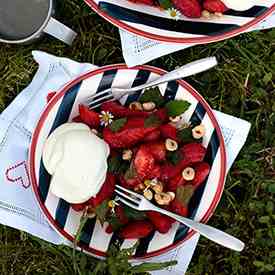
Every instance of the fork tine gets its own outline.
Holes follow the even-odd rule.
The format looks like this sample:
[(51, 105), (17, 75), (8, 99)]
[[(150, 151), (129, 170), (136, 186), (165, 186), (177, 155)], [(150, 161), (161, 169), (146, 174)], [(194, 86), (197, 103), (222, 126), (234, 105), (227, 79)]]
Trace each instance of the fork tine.
[(144, 198), (143, 197), (143, 196), (137, 193), (130, 190), (119, 185), (116, 185), (115, 187), (124, 191), (130, 194), (131, 194), (136, 197), (140, 199)]
[(106, 96), (98, 98), (99, 99), (93, 100), (88, 102), (88, 104), (90, 108), (94, 108), (93, 106), (100, 103), (104, 103), (103, 102), (113, 98), (113, 95), (111, 94), (107, 94)]
[[(102, 105), (103, 101), (102, 103), (100, 103), (96, 105), (91, 107), (90, 109), (95, 109)], [(117, 100), (114, 98), (110, 100), (106, 100), (105, 102), (111, 102)]]
[(130, 202), (120, 197), (118, 197), (121, 202), (129, 206), (130, 207), (138, 210), (138, 206), (137, 205)]
[(134, 198), (120, 191), (116, 190), (115, 191), (116, 193), (121, 196), (138, 204), (140, 200)]

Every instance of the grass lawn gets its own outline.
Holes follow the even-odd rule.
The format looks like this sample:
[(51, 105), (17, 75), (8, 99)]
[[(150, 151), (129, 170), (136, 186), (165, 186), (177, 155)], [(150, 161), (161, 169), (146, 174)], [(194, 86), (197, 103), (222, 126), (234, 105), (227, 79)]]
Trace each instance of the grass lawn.
[[(274, 210), (275, 176), (275, 54), (275, 29), (270, 31), (249, 33), (229, 40), (204, 46), (198, 46), (155, 60), (149, 64), (169, 70), (196, 59), (213, 55), (217, 56), (220, 64), (215, 69), (187, 79), (208, 101), (213, 108), (250, 121), (252, 126), (247, 142), (227, 177), (225, 188), (220, 204), (209, 223), (238, 237), (246, 243), (246, 249), (241, 253), (235, 253), (201, 237), (187, 275), (212, 274), (275, 274), (275, 214)], [(102, 65), (123, 62), (118, 30), (95, 14), (80, 1), (69, 0), (59, 3), (61, 20), (73, 27), (79, 34), (73, 46), (69, 47), (55, 40), (46, 37), (30, 45), (19, 46), (1, 45), (0, 58), (0, 113), (9, 103), (31, 80), (37, 68), (31, 56), (31, 50), (36, 49), (43, 50), (56, 55), (65, 56), (80, 61)], [(72, 263), (72, 249), (51, 245), (27, 234), (0, 225), (0, 274), (39, 274), (48, 275), (59, 274), (91, 274), (96, 260), (81, 253), (76, 253), (78, 267), (75, 273)], [(243, 85), (248, 78), (248, 86)]]

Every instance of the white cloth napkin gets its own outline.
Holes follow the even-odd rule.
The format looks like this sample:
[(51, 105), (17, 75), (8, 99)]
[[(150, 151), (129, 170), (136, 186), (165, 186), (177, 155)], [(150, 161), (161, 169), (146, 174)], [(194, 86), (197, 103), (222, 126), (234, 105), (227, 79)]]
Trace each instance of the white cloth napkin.
[[(164, 42), (160, 42), (141, 37), (130, 33), (121, 29), (119, 31), (120, 35), (123, 55), (126, 65), (130, 67), (147, 63), (152, 60), (156, 59), (160, 57), (174, 52), (194, 46), (194, 44), (176, 44)], [(246, 31), (249, 32), (255, 30), (261, 30), (275, 27), (275, 13), (270, 16), (265, 20), (261, 22), (258, 25)]]
[[(68, 241), (64, 240), (55, 230), (51, 228), (44, 215), (40, 210), (31, 187), (30, 180), (27, 168), (28, 150), (31, 140), (31, 136), (37, 121), (46, 104), (46, 97), (49, 92), (58, 90), (67, 82), (78, 75), (94, 68), (92, 64), (83, 64), (64, 58), (56, 57), (43, 52), (33, 51), (33, 57), (40, 66), (29, 86), (23, 90), (0, 116), (0, 223), (22, 230), (55, 244), (64, 244), (71, 245)], [(248, 122), (219, 112), (215, 112), (224, 135), (227, 152), (227, 169), (229, 169), (246, 140), (250, 126)], [(153, 258), (151, 261), (167, 261), (175, 259), (178, 260), (178, 265), (168, 270), (151, 273), (156, 275), (165, 274), (175, 275), (180, 274), (184, 274), (188, 267), (199, 238), (199, 234), (196, 234), (182, 246), (162, 256)]]

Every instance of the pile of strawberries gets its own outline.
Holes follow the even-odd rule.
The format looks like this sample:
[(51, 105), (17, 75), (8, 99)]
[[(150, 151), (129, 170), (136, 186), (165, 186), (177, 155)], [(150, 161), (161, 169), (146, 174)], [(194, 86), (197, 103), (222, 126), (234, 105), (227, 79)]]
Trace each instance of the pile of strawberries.
[[(166, 9), (171, 6), (170, 5), (177, 9), (184, 15), (188, 17), (201, 17), (204, 10), (209, 12), (212, 13), (223, 13), (228, 9), (224, 3), (220, 0), (164, 0), (166, 1), (160, 0), (129, 0), (129, 1), (137, 3), (144, 4), (152, 6), (158, 6)], [(166, 4), (169, 3), (168, 5)]]
[(107, 102), (102, 104), (100, 112), (95, 112), (82, 105), (79, 106), (79, 116), (74, 118), (74, 122), (84, 123), (90, 127), (95, 134), (102, 138), (109, 144), (111, 151), (108, 161), (108, 171), (105, 182), (97, 196), (82, 204), (71, 205), (76, 212), (86, 210), (89, 215), (97, 214), (102, 223), (108, 222), (107, 232), (116, 231), (123, 238), (143, 238), (155, 230), (161, 233), (167, 233), (174, 222), (172, 218), (153, 211), (141, 213), (125, 206), (115, 199), (114, 187), (118, 184), (142, 194), (155, 204), (183, 216), (188, 216), (188, 204), (195, 191), (207, 178), (210, 168), (208, 163), (204, 162), (206, 150), (200, 143), (205, 130), (203, 125), (190, 125), (181, 121), (181, 114), (187, 110), (190, 104), (184, 101), (176, 100), (166, 103), (159, 93), (158, 98), (150, 97), (153, 93), (145, 91), (143, 99), (132, 103), (127, 107), (123, 106), (118, 102)]

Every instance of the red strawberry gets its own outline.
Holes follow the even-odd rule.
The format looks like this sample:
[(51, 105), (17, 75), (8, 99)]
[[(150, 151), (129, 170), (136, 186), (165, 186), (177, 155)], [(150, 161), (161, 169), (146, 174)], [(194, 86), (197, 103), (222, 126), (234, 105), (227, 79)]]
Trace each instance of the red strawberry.
[(121, 130), (129, 129), (134, 128), (144, 128), (144, 118), (142, 117), (131, 117), (127, 119), (127, 121)]
[(204, 162), (200, 162), (193, 165), (193, 167), (195, 170), (195, 178), (190, 183), (196, 187), (198, 187), (201, 183), (205, 182), (204, 181), (207, 177), (209, 173), (210, 169), (210, 165), (208, 163)]
[(180, 150), (182, 154), (184, 159), (189, 161), (190, 163), (201, 162), (204, 158), (206, 151), (206, 149), (199, 143), (190, 143), (182, 146), (182, 147)]
[(161, 108), (159, 109), (153, 113), (156, 116), (160, 119), (162, 123), (164, 123), (168, 122), (169, 118), (169, 116), (168, 116), (166, 108)]
[(146, 147), (153, 156), (154, 157), (156, 161), (161, 161), (165, 160), (166, 154), (166, 150), (164, 142), (160, 141), (158, 142), (154, 142), (145, 144)]
[(113, 195), (115, 187), (116, 181), (115, 177), (113, 174), (109, 173), (107, 173), (105, 181), (99, 192), (96, 196), (97, 197), (93, 197), (89, 200), (89, 204), (93, 206), (91, 207), (95, 207), (102, 203), (103, 201), (107, 199), (111, 199)]
[(144, 111), (135, 110), (131, 110), (117, 102), (104, 102), (103, 104), (102, 102), (101, 109), (103, 111), (108, 111), (113, 114), (116, 118), (123, 117), (148, 117), (149, 115), (149, 113)]
[(152, 179), (156, 178), (160, 179), (161, 175), (161, 167), (159, 165), (155, 165), (151, 172), (150, 171), (150, 176), (149, 174), (148, 179)]
[(146, 147), (145, 145), (141, 145), (135, 157), (134, 161), (134, 165), (138, 175), (141, 179), (144, 179), (148, 177), (153, 169), (155, 165), (155, 160), (153, 156)]
[(47, 104), (56, 94), (56, 92), (49, 92), (46, 99), (47, 100)]
[(204, 0), (203, 3), (203, 8), (208, 11), (212, 13), (218, 12), (220, 13), (224, 13), (227, 9), (228, 11), (228, 9), (224, 3), (220, 0)]
[(146, 214), (147, 216), (153, 224), (157, 230), (161, 233), (167, 233), (171, 227), (174, 221), (173, 219), (167, 216), (157, 212), (153, 211), (147, 211)]
[(181, 202), (176, 199), (174, 199), (169, 206), (170, 206), (171, 211), (179, 215), (186, 217), (188, 214), (188, 210), (187, 206), (184, 206)]
[(115, 212), (116, 216), (121, 224), (124, 225), (128, 223), (129, 221), (128, 217), (125, 215), (124, 208), (120, 205), (119, 205), (115, 207)]
[(198, 0), (172, 0), (172, 2), (177, 9), (182, 12), (185, 16), (190, 17), (200, 17), (201, 15), (201, 10), (202, 12), (201, 6)]
[(110, 128), (107, 127), (103, 129), (103, 139), (113, 148), (121, 148), (130, 147), (134, 145), (140, 141), (148, 134), (149, 134), (156, 129), (156, 127), (140, 128), (138, 128), (126, 129), (116, 133), (112, 132)]
[(105, 232), (109, 234), (113, 233), (113, 229), (111, 225), (109, 224), (105, 230)]
[(146, 136), (144, 137), (144, 141), (147, 142), (159, 140), (161, 134), (159, 129), (157, 129), (153, 131)]
[(84, 210), (87, 205), (87, 202), (83, 202), (85, 203), (73, 204), (71, 204), (71, 206), (75, 211), (79, 212)]
[(154, 230), (154, 226), (148, 221), (143, 220), (139, 221), (132, 222), (125, 226), (119, 233), (120, 237), (126, 239), (137, 239), (146, 237)]
[(168, 164), (170, 163), (165, 163), (161, 168), (161, 179), (166, 182), (181, 173), (183, 169), (187, 167), (190, 162), (188, 160), (182, 159), (184, 160), (180, 160), (176, 165)]
[(183, 179), (182, 174), (182, 173), (181, 173), (177, 175), (168, 181), (167, 185), (167, 189), (170, 191), (171, 191), (175, 192), (178, 186), (181, 186), (186, 184), (187, 182)]
[(149, 6), (154, 6), (154, 0), (128, 0), (128, 1), (140, 4), (151, 5)]
[(99, 114), (91, 110), (89, 110), (89, 108), (83, 105), (79, 105), (79, 114), (81, 121), (89, 126), (89, 127), (94, 128), (98, 128), (100, 124), (100, 119)]
[(82, 122), (82, 120), (80, 116), (80, 115), (77, 116), (72, 119), (73, 122)]
[(122, 186), (129, 189), (133, 189), (138, 185), (142, 183), (142, 182), (137, 176), (129, 179), (130, 178), (126, 178), (123, 176), (121, 174), (119, 178), (121, 185)]
[(177, 134), (177, 130), (173, 125), (169, 124), (164, 124), (166, 125), (162, 125), (160, 128), (161, 133), (162, 137), (167, 138), (174, 139), (172, 140), (178, 141)]

